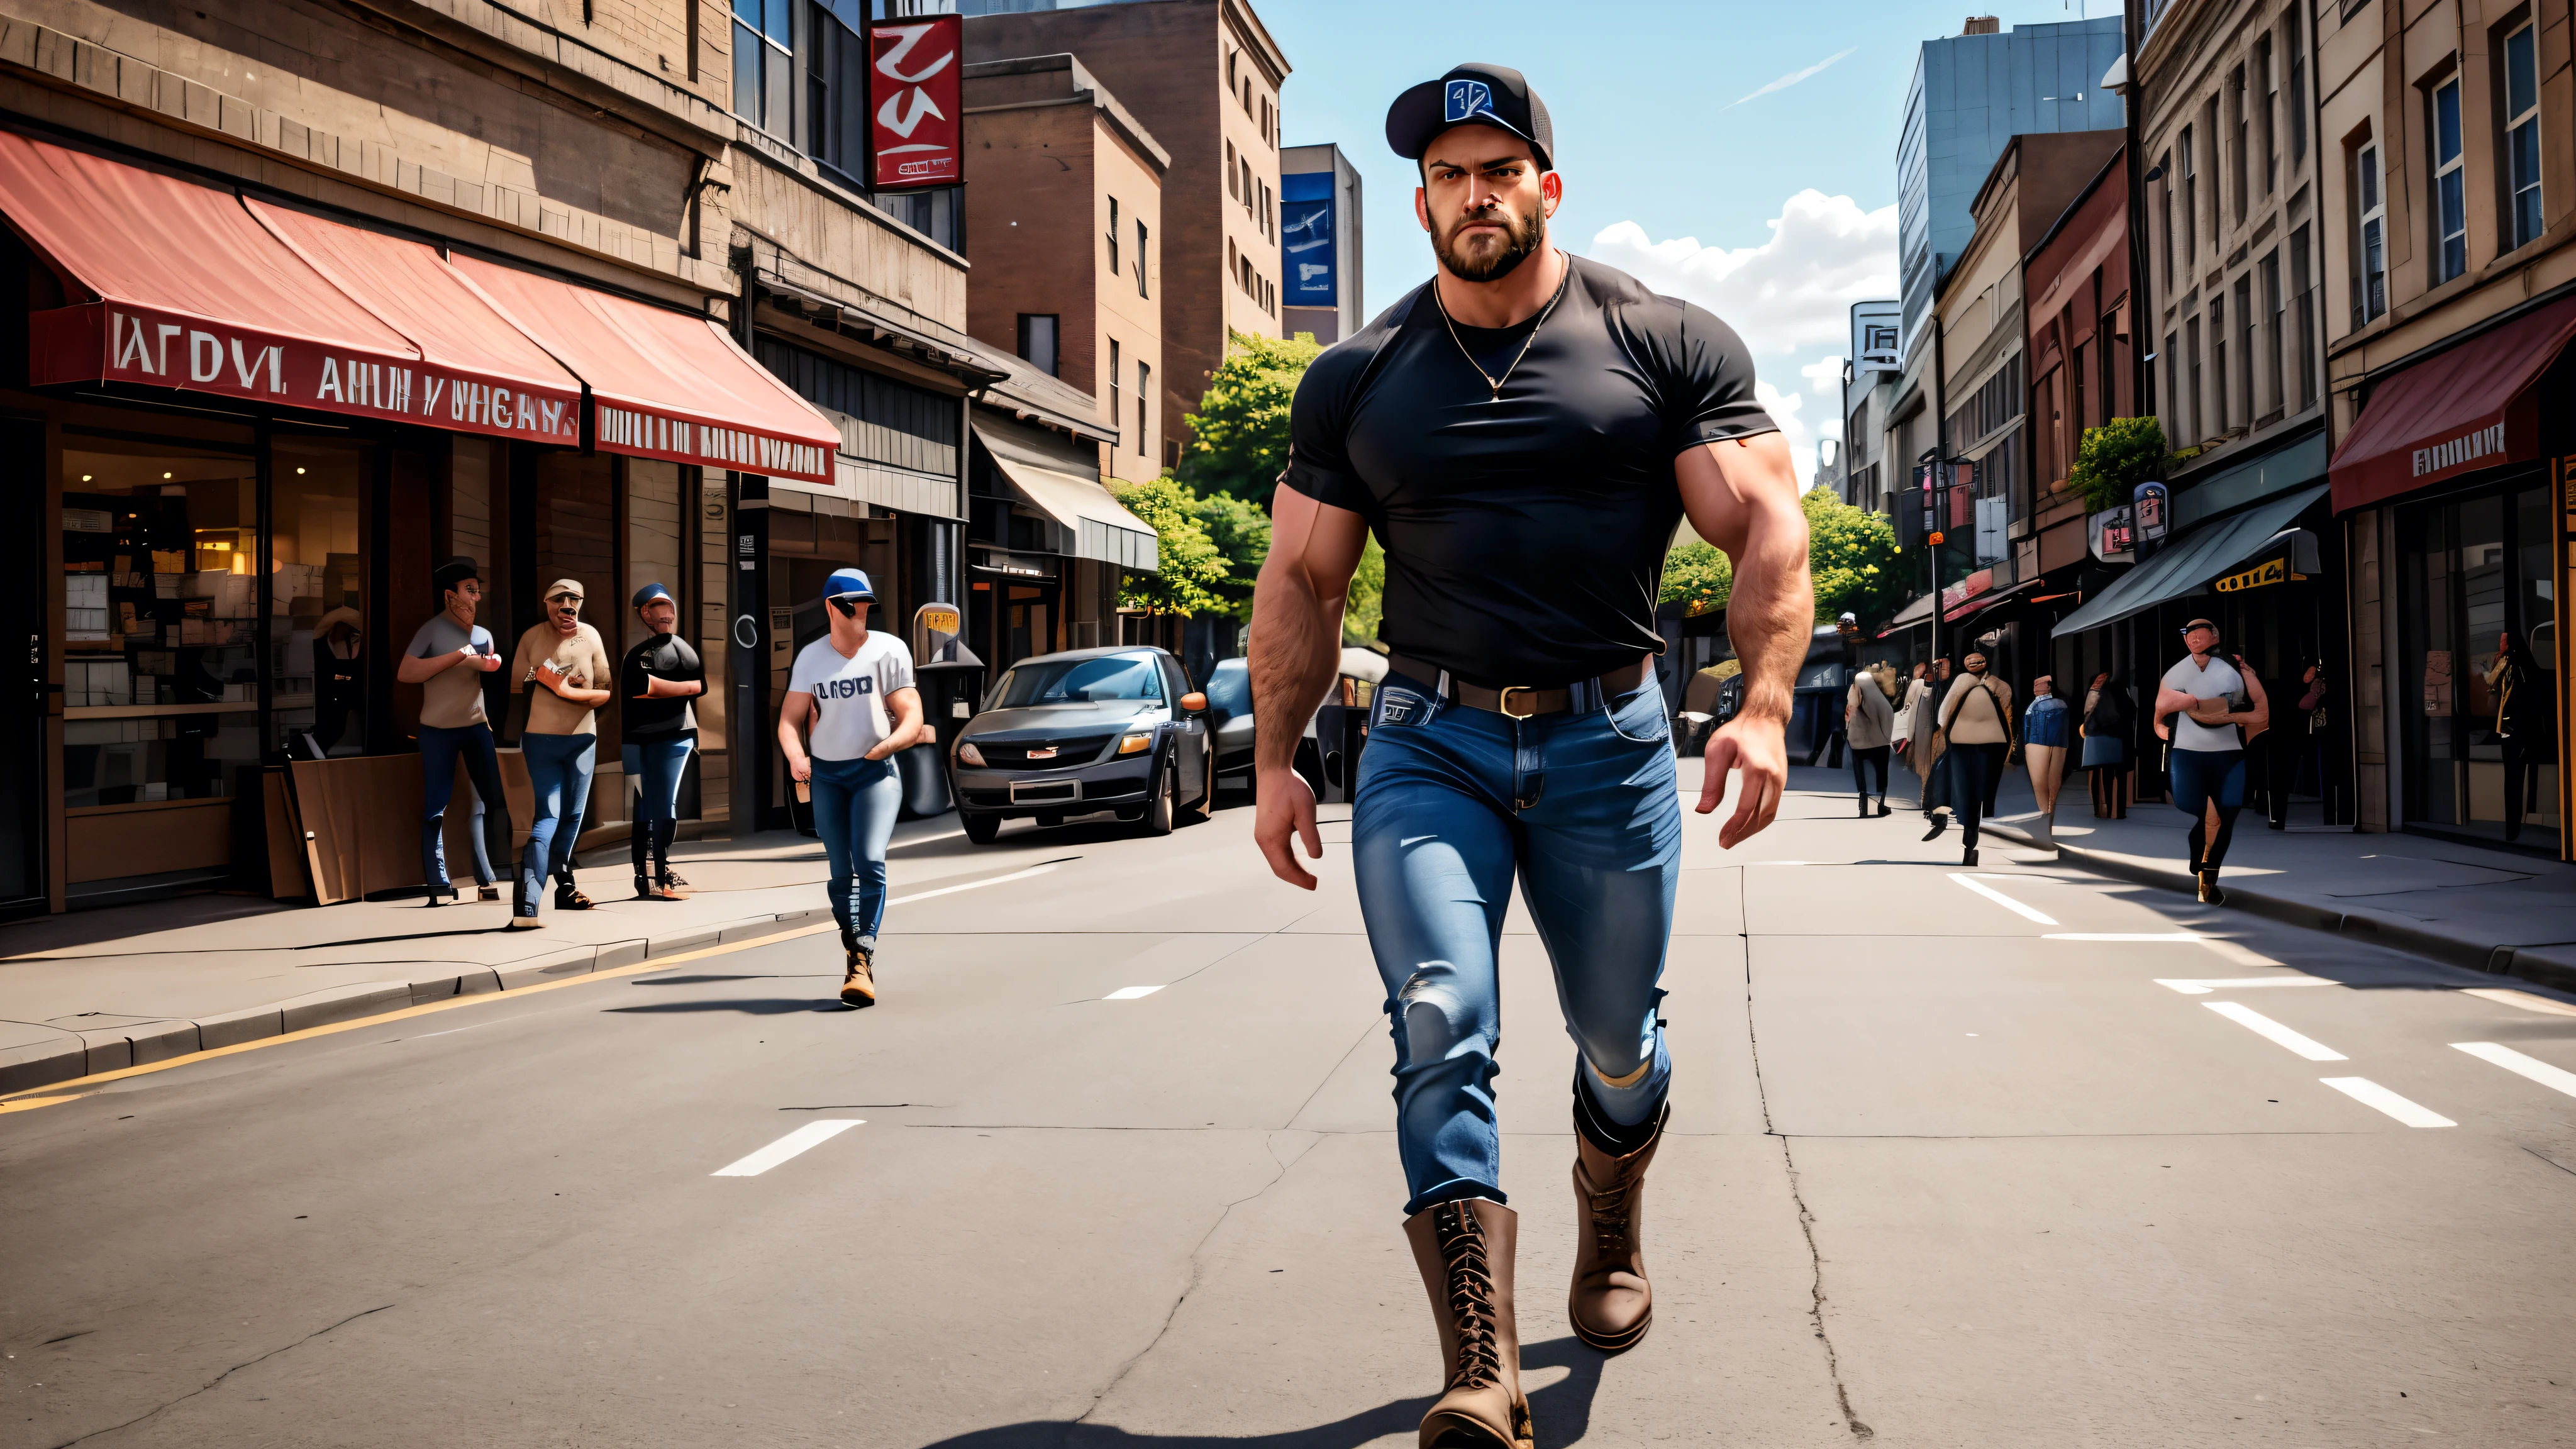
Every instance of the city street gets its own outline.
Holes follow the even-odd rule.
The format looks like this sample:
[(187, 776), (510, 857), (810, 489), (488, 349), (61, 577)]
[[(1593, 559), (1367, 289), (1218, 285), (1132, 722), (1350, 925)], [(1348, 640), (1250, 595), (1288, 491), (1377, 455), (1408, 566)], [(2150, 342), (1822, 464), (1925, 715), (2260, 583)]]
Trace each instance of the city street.
[[(1430, 1317), (1401, 1233), (1385, 1028), (1334, 805), (1316, 896), (1270, 879), (1239, 803), (1165, 840), (1015, 824), (989, 849), (947, 834), (898, 851), (879, 1008), (843, 1010), (829, 930), (698, 953), (145, 1072), (0, 1117), (0, 1309), (10, 1446), (325, 1445), (1407, 1446), (1437, 1381)], [(1666, 1004), (1678, 1072), (1644, 1236), (1660, 1309), (1642, 1346), (1605, 1360), (1566, 1329), (1570, 1063), (1539, 946), (1517, 904), (1506, 944), (1505, 1181), (1522, 1219), (1520, 1322), (1539, 1443), (1809, 1445), (2576, 1444), (2576, 1006), (2550, 993), (2068, 871), (1994, 840), (1972, 874), (1910, 814), (1856, 821), (1839, 773), (1800, 769), (1778, 825), (1729, 856), (1712, 817), (1691, 817)]]

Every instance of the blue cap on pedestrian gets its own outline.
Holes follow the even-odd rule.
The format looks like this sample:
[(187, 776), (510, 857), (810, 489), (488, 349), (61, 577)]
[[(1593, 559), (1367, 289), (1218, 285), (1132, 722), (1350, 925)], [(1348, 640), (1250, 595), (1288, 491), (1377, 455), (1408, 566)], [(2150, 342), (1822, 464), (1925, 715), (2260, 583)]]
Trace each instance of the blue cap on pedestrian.
[(823, 589), (824, 600), (851, 598), (873, 601), (876, 597), (871, 583), (865, 572), (855, 568), (845, 568), (834, 571)]
[(639, 610), (655, 600), (673, 601), (673, 597), (667, 588), (659, 582), (649, 582), (636, 591), (631, 601), (631, 607)]

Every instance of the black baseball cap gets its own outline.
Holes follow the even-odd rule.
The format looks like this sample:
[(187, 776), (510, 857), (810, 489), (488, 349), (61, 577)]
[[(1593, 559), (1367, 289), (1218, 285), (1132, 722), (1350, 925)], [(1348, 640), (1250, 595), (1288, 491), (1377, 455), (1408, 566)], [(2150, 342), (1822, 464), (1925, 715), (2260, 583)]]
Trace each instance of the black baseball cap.
[(1391, 106), (1386, 121), (1386, 137), (1397, 155), (1418, 162), (1437, 135), (1457, 125), (1486, 124), (1529, 141), (1541, 171), (1552, 170), (1553, 131), (1547, 109), (1518, 70), (1486, 63), (1467, 63), (1454, 67), (1438, 80), (1423, 82), (1404, 91)]

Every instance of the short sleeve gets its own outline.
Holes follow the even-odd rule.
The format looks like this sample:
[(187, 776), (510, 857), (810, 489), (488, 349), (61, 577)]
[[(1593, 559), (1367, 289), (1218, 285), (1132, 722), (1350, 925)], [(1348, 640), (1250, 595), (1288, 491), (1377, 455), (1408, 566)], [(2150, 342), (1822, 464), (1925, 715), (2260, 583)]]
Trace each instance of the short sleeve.
[(1743, 438), (1780, 430), (1757, 396), (1757, 379), (1746, 347), (1734, 329), (1713, 314), (1696, 305), (1682, 304), (1672, 325), (1678, 333), (1660, 350), (1668, 371), (1659, 390), (1665, 403), (1670, 453), (1677, 454), (1699, 444)]
[(406, 654), (411, 657), (428, 658), (437, 652), (433, 642), (438, 620), (434, 617), (424, 622), (415, 633), (406, 649)]
[(1376, 497), (1354, 470), (1349, 458), (1348, 435), (1354, 396), (1366, 354), (1356, 348), (1336, 348), (1319, 357), (1301, 379), (1291, 404), (1289, 457), (1279, 483), (1324, 504), (1376, 518)]
[(914, 664), (907, 645), (897, 640), (878, 666), (881, 692), (888, 696), (897, 691), (915, 687)]
[(799, 651), (793, 663), (788, 688), (789, 692), (813, 693), (815, 681), (812, 659), (813, 645), (808, 645), (806, 649)]

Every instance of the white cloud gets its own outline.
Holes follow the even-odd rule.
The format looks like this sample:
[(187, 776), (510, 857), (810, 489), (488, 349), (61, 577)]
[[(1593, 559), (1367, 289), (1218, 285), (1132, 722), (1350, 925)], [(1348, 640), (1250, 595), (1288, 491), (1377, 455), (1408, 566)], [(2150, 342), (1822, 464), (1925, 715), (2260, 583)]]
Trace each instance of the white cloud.
[[(1839, 435), (1839, 362), (1848, 344), (1849, 308), (1855, 302), (1898, 295), (1896, 207), (1864, 212), (1852, 199), (1806, 189), (1787, 199), (1780, 216), (1767, 223), (1772, 236), (1758, 245), (1730, 249), (1704, 245), (1695, 237), (1656, 242), (1634, 221), (1616, 222), (1594, 236), (1588, 256), (1634, 275), (1654, 290), (1702, 305), (1736, 328), (1761, 373), (1775, 377), (1791, 371), (1807, 380), (1808, 392), (1831, 400), (1815, 410), (1814, 425), (1795, 417), (1802, 395), (1760, 383), (1765, 402), (1777, 396), (1790, 416), (1774, 413), (1798, 456), (1802, 479), (1813, 475), (1816, 437)], [(1818, 357), (1819, 349), (1831, 349), (1815, 363), (1794, 365), (1796, 354)]]
[(1857, 51), (1856, 47), (1847, 49), (1811, 66), (1783, 75), (1734, 102), (1724, 109), (1730, 109), (1754, 99), (1790, 88), (1823, 71)]

